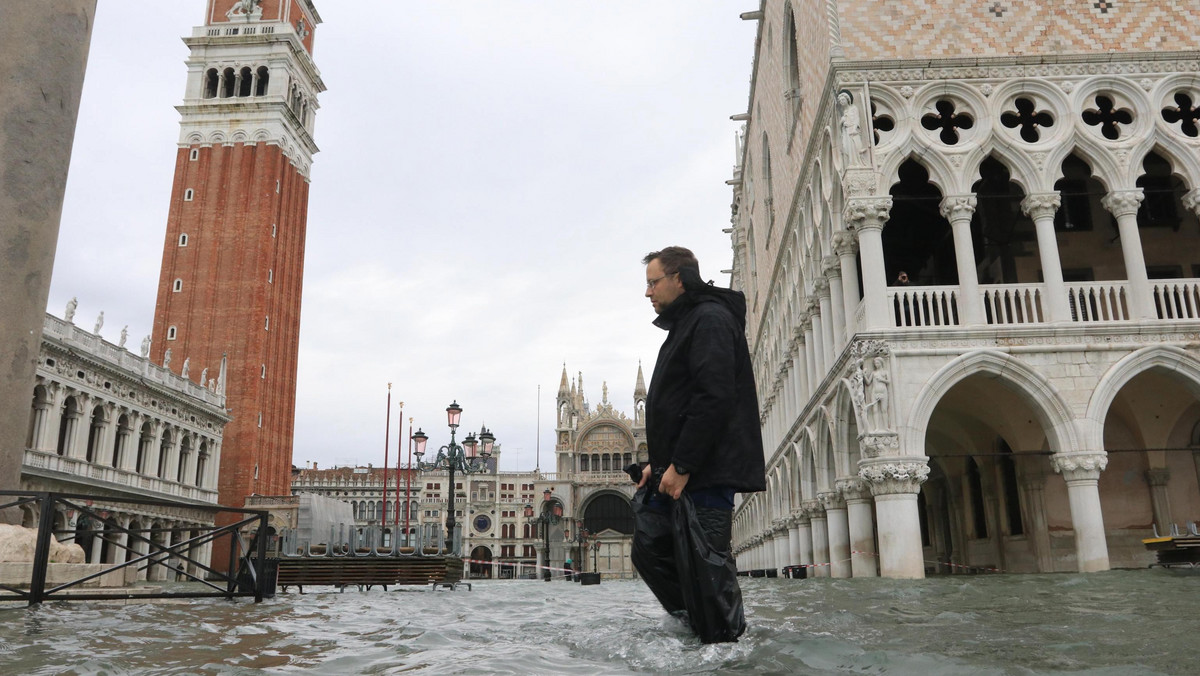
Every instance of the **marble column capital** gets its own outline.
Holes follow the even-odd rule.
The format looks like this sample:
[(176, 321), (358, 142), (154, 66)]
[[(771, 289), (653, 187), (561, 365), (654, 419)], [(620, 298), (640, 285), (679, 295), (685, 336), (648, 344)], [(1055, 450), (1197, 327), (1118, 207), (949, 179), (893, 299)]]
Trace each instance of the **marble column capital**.
[(871, 491), (874, 496), (900, 494), (915, 494), (919, 492), (921, 484), (928, 478), (929, 468), (926, 458), (889, 457), (860, 461), (859, 477), (869, 482)]
[(845, 501), (842, 495), (835, 491), (818, 494), (819, 498), (826, 511), (845, 509), (846, 505)]
[(1170, 472), (1169, 468), (1163, 467), (1161, 468), (1153, 468), (1146, 470), (1145, 475), (1148, 484), (1153, 487), (1162, 486), (1166, 486), (1170, 478)]
[(815, 519), (821, 519), (825, 518), (824, 507), (819, 499), (812, 500), (805, 500), (802, 504), (802, 508), (810, 520)]
[(816, 277), (813, 281), (814, 292), (817, 299), (810, 299), (810, 303), (814, 302), (818, 303), (823, 299), (828, 299), (830, 295), (829, 282), (825, 277)]
[(833, 234), (832, 241), (833, 249), (838, 256), (854, 256), (858, 249), (858, 243), (853, 231), (839, 231)]
[(789, 526), (794, 527), (805, 526), (809, 525), (809, 515), (802, 510), (794, 510), (788, 517)]
[(822, 260), (822, 271), (827, 280), (841, 279), (841, 266), (840, 259), (835, 255), (827, 255)]
[(1130, 190), (1113, 191), (1101, 199), (1102, 205), (1116, 217), (1135, 215), (1144, 199), (1142, 187)]
[(1023, 213), (1036, 221), (1040, 219), (1052, 217), (1061, 206), (1061, 195), (1057, 192), (1049, 193), (1035, 193), (1027, 196), (1020, 202)]
[(891, 196), (854, 197), (847, 201), (844, 211), (844, 218), (848, 228), (858, 231), (869, 229), (881, 229), (890, 216), (890, 212), (893, 202)]
[(870, 497), (870, 488), (866, 481), (859, 477), (841, 478), (836, 483), (837, 489), (847, 502), (854, 502), (868, 500)]
[(1051, 463), (1055, 472), (1061, 474), (1068, 482), (1077, 481), (1097, 481), (1102, 471), (1106, 468), (1108, 460), (1106, 453), (1102, 451), (1091, 452), (1056, 453), (1051, 456)]
[(944, 198), (941, 202), (939, 210), (941, 215), (951, 222), (966, 220), (970, 220), (975, 212), (977, 204), (977, 199), (975, 195), (952, 195)]
[(1182, 201), (1183, 206), (1200, 216), (1200, 188), (1196, 188), (1184, 194)]

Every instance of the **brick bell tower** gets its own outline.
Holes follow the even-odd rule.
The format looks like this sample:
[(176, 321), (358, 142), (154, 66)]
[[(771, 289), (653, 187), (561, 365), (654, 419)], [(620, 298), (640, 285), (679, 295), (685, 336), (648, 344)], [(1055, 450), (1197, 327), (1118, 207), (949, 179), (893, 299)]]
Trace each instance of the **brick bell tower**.
[(310, 170), (317, 149), (312, 136), (318, 94), (326, 89), (312, 58), (314, 31), (321, 18), (310, 0), (208, 0), (205, 19), (184, 41), (190, 49), (187, 84), (183, 104), (177, 107), (182, 119), (153, 329), (152, 360), (204, 384), (225, 390), (232, 420), (224, 430), (219, 475), (219, 503), (240, 508), (249, 494), (287, 495), (290, 487), (302, 283)]

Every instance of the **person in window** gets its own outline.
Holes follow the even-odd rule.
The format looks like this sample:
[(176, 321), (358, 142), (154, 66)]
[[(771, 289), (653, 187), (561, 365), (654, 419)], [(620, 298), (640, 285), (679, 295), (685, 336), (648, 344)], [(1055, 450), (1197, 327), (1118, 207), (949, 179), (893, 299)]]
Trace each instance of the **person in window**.
[(909, 278), (906, 271), (900, 270), (894, 283), (895, 286), (906, 286), (910, 285)]

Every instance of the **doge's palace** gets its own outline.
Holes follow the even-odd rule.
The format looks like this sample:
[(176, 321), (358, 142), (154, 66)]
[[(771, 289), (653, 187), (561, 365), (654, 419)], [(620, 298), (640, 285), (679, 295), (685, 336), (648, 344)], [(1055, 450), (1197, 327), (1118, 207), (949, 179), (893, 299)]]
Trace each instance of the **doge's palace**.
[(1144, 566), (1154, 560), (1140, 540), (1200, 522), (1200, 17), (1164, 0), (962, 1), (768, 0), (741, 18), (758, 22), (751, 86), (732, 179), (733, 286), (748, 294), (748, 332), (758, 383), (770, 488), (741, 501), (735, 513), (735, 549), (740, 570), (770, 570), (806, 564), (814, 575), (908, 577), (987, 570), (1011, 572), (1090, 571)]

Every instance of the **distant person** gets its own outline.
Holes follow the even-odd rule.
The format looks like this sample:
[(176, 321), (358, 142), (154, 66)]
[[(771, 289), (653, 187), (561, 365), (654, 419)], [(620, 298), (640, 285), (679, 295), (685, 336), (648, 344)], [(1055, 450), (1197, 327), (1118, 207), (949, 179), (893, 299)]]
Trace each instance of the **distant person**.
[[(896, 322), (896, 327), (912, 325), (911, 309), (909, 305), (913, 300), (910, 298), (901, 298), (907, 294), (902, 293), (895, 293), (894, 307)], [(893, 286), (910, 286), (910, 281), (906, 271), (900, 270), (897, 275), (896, 279)]]
[(910, 283), (909, 278), (906, 271), (900, 270), (898, 274), (894, 284), (896, 286), (908, 286)]
[[(670, 247), (646, 255), (646, 294), (658, 316), (653, 323), (668, 332), (657, 359), (646, 400), (646, 422), (649, 462), (642, 470), (638, 488), (653, 492), (652, 476), (661, 476), (655, 494), (640, 493), (646, 500), (644, 509), (638, 513), (631, 558), (639, 573), (666, 610), (679, 618), (686, 614), (684, 585), (693, 583), (677, 574), (676, 546), (679, 533), (672, 523), (672, 504), (687, 492), (706, 540), (719, 559), (714, 567), (724, 580), (728, 571), (727, 599), (736, 619), (716, 638), (700, 633), (695, 616), (688, 619), (705, 642), (734, 642), (746, 627), (731, 549), (731, 520), (735, 493), (765, 491), (765, 467), (755, 383), (745, 332), (746, 314), (745, 296), (740, 292), (704, 284), (695, 255), (684, 247)], [(704, 608), (706, 615), (713, 615), (713, 608)]]

